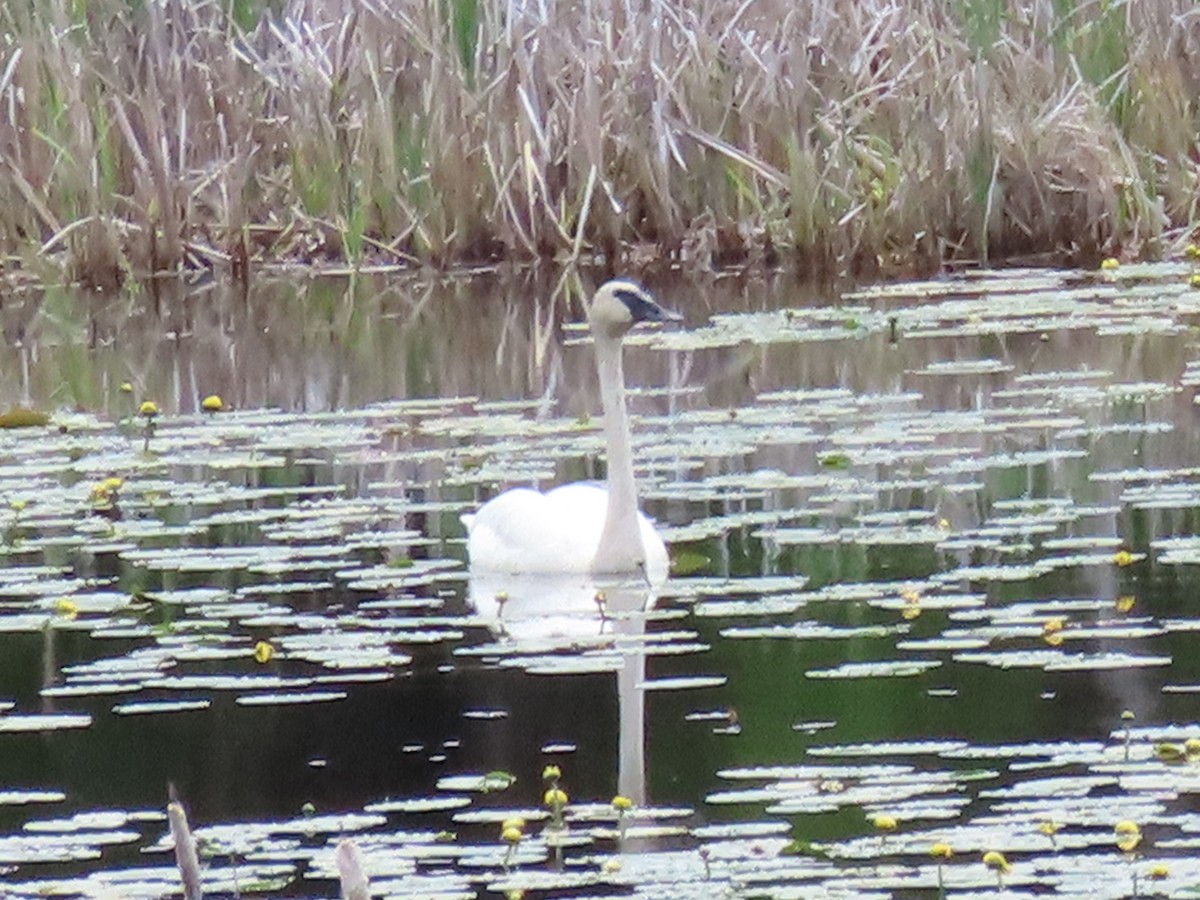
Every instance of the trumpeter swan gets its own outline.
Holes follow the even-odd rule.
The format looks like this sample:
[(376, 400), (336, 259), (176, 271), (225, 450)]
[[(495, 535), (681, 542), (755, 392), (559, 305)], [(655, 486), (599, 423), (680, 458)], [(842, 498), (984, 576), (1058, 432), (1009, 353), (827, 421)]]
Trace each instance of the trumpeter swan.
[(625, 401), (621, 341), (635, 323), (679, 318), (658, 305), (643, 287), (630, 280), (612, 280), (599, 287), (588, 306), (588, 321), (594, 344), (603, 409), (607, 456), (607, 484), (583, 483), (566, 484), (544, 493), (528, 488), (512, 488), (484, 504), (476, 514), (462, 516), (468, 531), (468, 550), (471, 572), (526, 574), (642, 574), (651, 585), (665, 581), (668, 565), (667, 549), (650, 520), (638, 510), (629, 425)]

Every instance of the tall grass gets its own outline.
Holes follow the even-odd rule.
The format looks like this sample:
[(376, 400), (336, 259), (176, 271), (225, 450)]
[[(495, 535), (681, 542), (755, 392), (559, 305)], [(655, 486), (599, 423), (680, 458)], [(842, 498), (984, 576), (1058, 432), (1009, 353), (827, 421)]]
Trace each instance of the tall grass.
[(1200, 18), (1187, 0), (1036, 0), (1018, 5), (992, 0), (825, 0), (803, 5), (786, 0), (495, 0), (13, 0), (0, 12), (0, 251), (7, 264), (110, 286), (134, 272), (295, 262), (450, 264), (602, 255), (613, 266), (656, 257), (699, 265), (780, 260), (841, 270), (886, 264), (1036, 255), (1047, 259), (1161, 252), (1165, 240), (1185, 236), (1196, 217)]

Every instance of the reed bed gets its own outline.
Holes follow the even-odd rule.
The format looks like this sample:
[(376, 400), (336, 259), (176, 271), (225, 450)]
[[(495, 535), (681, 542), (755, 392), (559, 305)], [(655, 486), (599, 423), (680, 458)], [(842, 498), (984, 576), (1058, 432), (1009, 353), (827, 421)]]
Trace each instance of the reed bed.
[(602, 259), (611, 266), (670, 260), (688, 265), (787, 264), (844, 271), (888, 265), (1035, 256), (1081, 260), (1110, 254), (1155, 255), (1188, 238), (1196, 215), (1200, 12), (1187, 0), (1004, 3), (999, 0), (697, 0), (352, 0), (13, 0), (0, 9), (0, 249), (6, 268), (106, 287), (132, 274), (212, 267), (244, 274), (252, 264), (465, 264), (502, 261)]

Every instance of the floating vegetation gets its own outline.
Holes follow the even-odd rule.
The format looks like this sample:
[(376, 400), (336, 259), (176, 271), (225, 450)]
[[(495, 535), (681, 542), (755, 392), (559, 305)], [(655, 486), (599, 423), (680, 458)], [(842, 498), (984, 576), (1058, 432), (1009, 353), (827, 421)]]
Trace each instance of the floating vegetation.
[(40, 427), (50, 423), (50, 415), (41, 411), (22, 406), (14, 406), (0, 413), (0, 429), (14, 429)]
[(87, 714), (28, 714), (10, 713), (0, 716), (0, 733), (37, 732), (48, 732), (71, 729), (87, 729), (92, 723), (92, 716)]

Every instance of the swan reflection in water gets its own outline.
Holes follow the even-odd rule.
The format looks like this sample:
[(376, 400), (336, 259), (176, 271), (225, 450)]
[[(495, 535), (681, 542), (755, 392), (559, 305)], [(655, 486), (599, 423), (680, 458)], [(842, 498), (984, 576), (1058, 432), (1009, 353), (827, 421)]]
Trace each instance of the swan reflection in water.
[(588, 671), (607, 670), (615, 672), (619, 714), (619, 742), (617, 792), (644, 806), (647, 802), (645, 784), (645, 729), (644, 696), (646, 621), (652, 613), (656, 595), (639, 575), (627, 578), (580, 575), (505, 575), (471, 572), (467, 597), (483, 621), (515, 655), (561, 654), (565, 671), (572, 671), (570, 661), (586, 661)]

